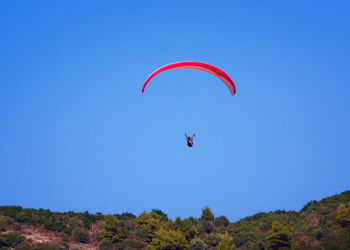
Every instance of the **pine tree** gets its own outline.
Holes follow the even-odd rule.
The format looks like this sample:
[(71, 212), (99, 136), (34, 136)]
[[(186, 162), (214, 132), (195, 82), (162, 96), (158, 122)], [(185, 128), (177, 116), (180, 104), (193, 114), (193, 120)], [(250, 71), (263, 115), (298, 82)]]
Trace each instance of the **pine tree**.
[(291, 234), (287, 228), (285, 226), (278, 222), (274, 222), (273, 221), (271, 230), (268, 233), (268, 237), (267, 235), (266, 239), (269, 243), (269, 248), (275, 250), (290, 249), (291, 245)]
[(183, 249), (187, 249), (190, 247), (189, 243), (186, 239), (185, 235), (182, 232), (164, 228), (165, 227), (161, 227), (155, 234), (155, 236), (147, 247), (147, 249), (153, 250), (168, 249), (175, 249), (179, 250)]
[(214, 221), (214, 215), (208, 206), (207, 206), (203, 208), (202, 211), (201, 220)]
[(341, 203), (338, 208), (337, 211), (337, 218), (339, 219), (340, 223), (343, 227), (347, 227), (345, 226), (350, 225), (350, 211), (349, 207), (347, 207), (342, 203)]
[(147, 214), (145, 210), (144, 212), (140, 214), (137, 220), (137, 222), (139, 226), (139, 231), (142, 231), (142, 233), (144, 237), (147, 242), (151, 242), (154, 237), (155, 237), (155, 233), (159, 230), (164, 223), (163, 221), (162, 223), (162, 216), (153, 211)]
[(229, 236), (227, 232), (224, 232), (226, 233), (221, 235), (221, 239), (217, 247), (218, 250), (231, 250), (235, 249), (235, 246), (233, 238), (230, 236)]
[(126, 233), (124, 232), (119, 224), (119, 220), (114, 216), (110, 214), (107, 214), (104, 218), (104, 222), (103, 226), (104, 230), (100, 232), (98, 236), (99, 240), (106, 240), (112, 243), (116, 243), (121, 241), (127, 237)]
[(167, 225), (169, 225), (171, 229), (183, 232), (186, 238), (186, 240), (190, 241), (191, 240), (195, 237), (198, 236), (198, 231), (195, 226), (194, 226), (190, 220), (186, 220), (188, 219), (182, 221), (180, 217), (177, 217), (175, 221), (170, 224)]

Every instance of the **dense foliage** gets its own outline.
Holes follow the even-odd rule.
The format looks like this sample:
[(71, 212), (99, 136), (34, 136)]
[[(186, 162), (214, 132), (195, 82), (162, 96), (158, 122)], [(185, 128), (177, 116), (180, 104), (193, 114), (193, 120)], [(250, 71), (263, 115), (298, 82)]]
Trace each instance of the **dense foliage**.
[[(6, 206), (0, 207), (0, 249), (6, 249), (13, 248), (25, 250), (36, 249), (68, 249), (73, 244), (95, 244), (93, 248), (108, 249), (244, 249), (350, 249), (350, 190), (318, 201), (312, 201), (306, 204), (299, 212), (279, 210), (272, 212), (261, 212), (233, 223), (224, 216), (216, 217), (208, 206), (204, 207), (200, 217), (183, 219), (179, 217), (174, 220), (168, 218), (167, 214), (160, 210), (154, 209), (150, 212), (143, 211), (139, 216), (128, 213), (111, 215), (93, 214), (87, 212), (79, 213), (72, 212), (58, 213), (42, 209), (27, 209), (17, 206)], [(60, 236), (61, 241), (43, 243), (28, 241), (22, 234), (24, 228), (39, 228)]]
[(88, 243), (89, 239), (88, 231), (85, 228), (77, 227), (72, 231), (72, 238), (77, 241), (81, 243)]
[(123, 230), (123, 229), (120, 225), (119, 221), (117, 217), (113, 215), (107, 214), (104, 219), (103, 230), (99, 233), (98, 238), (101, 240), (106, 240), (112, 243), (116, 243), (120, 242), (124, 239), (127, 238), (127, 232)]
[(21, 243), (25, 240), (25, 237), (22, 236), (16, 233), (10, 233), (8, 234), (4, 234), (0, 235), (0, 247), (15, 247)]

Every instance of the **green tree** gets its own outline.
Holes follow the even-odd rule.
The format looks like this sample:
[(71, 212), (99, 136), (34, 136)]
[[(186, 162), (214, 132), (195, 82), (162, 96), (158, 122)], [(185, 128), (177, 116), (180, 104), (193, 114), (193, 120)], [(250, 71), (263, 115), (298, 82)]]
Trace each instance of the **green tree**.
[(69, 227), (74, 229), (76, 227), (84, 227), (84, 225), (83, 221), (76, 216), (74, 217), (70, 220), (68, 224), (69, 224)]
[(79, 217), (82, 221), (84, 225), (84, 228), (88, 229), (91, 228), (91, 224), (95, 222), (96, 220), (96, 216), (91, 214), (90, 215), (88, 211), (83, 212), (85, 213), (79, 213), (78, 215), (78, 219)]
[(76, 227), (72, 232), (72, 238), (77, 241), (81, 243), (88, 243), (89, 239), (89, 237), (88, 233), (86, 229), (81, 227)]
[(225, 227), (229, 225), (229, 221), (225, 216), (221, 216), (216, 218), (215, 219), (214, 224), (217, 226), (221, 226), (219, 227), (223, 226)]
[(117, 216), (120, 221), (125, 220), (129, 220), (136, 219), (136, 216), (134, 214), (127, 212), (125, 212)]
[(13, 223), (14, 219), (10, 217), (2, 215), (0, 215), (0, 232), (5, 231), (6, 231), (7, 226)]
[(10, 233), (8, 234), (4, 234), (0, 235), (0, 247), (12, 247), (12, 248), (16, 247), (16, 246), (24, 241), (25, 241), (25, 237), (19, 234), (15, 233)]
[(188, 249), (193, 250), (203, 250), (208, 249), (208, 245), (205, 243), (199, 238), (195, 238), (193, 239), (192, 239), (190, 243), (190, 248)]
[(47, 230), (53, 231), (62, 232), (67, 230), (67, 226), (64, 223), (60, 222), (49, 222), (45, 224), (44, 227)]
[(154, 238), (156, 233), (161, 227), (164, 223), (161, 221), (162, 217), (157, 213), (153, 211), (147, 214), (145, 210), (144, 212), (140, 214), (137, 220), (138, 225), (139, 227), (137, 235), (140, 236), (146, 240), (147, 242), (151, 242), (153, 238)]
[(211, 234), (205, 239), (205, 243), (210, 247), (216, 247), (220, 241), (221, 240), (221, 236), (218, 234)]
[(197, 227), (198, 226), (200, 234), (201, 233), (208, 233), (208, 234), (212, 233), (215, 229), (214, 223), (211, 221), (206, 220), (202, 220), (198, 223)]
[(26, 211), (23, 211), (17, 214), (16, 217), (17, 221), (26, 223), (31, 222), (32, 214), (25, 210)]
[(344, 227), (350, 224), (350, 209), (347, 207), (342, 203), (341, 203), (338, 208), (337, 211), (337, 217), (339, 220), (341, 225)]
[(154, 212), (161, 216), (161, 220), (164, 221), (168, 221), (168, 217), (167, 214), (166, 214), (162, 211), (158, 209), (152, 209), (152, 212)]
[(198, 231), (195, 226), (194, 226), (190, 220), (186, 220), (188, 219), (182, 221), (180, 217), (177, 217), (175, 221), (170, 223), (170, 228), (177, 231), (181, 231), (185, 236), (188, 241), (192, 240), (194, 237), (198, 236)]
[(214, 221), (214, 215), (208, 206), (207, 206), (203, 208), (202, 211), (201, 220)]
[(0, 215), (0, 223), (2, 223), (6, 225), (9, 225), (13, 223), (14, 221), (14, 219), (8, 216)]
[(62, 241), (65, 242), (69, 242), (70, 241), (68, 237), (66, 236), (68, 235), (64, 235), (62, 238)]
[(162, 227), (155, 234), (155, 236), (147, 247), (147, 249), (154, 250), (170, 250), (174, 249), (179, 250), (184, 249), (188, 249), (190, 245), (185, 236), (182, 232), (173, 230), (171, 229), (166, 229)]
[(104, 222), (103, 226), (104, 230), (101, 231), (98, 235), (98, 239), (101, 240), (107, 240), (111, 242), (112, 243), (116, 243), (121, 241), (126, 238), (127, 238), (127, 235), (124, 230), (123, 231), (119, 224), (119, 220), (114, 216), (110, 214), (107, 214), (104, 218)]
[(231, 250), (235, 249), (235, 246), (233, 238), (230, 236), (229, 236), (227, 232), (224, 232), (226, 233), (221, 235), (221, 239), (217, 247), (218, 250)]
[(282, 224), (278, 222), (274, 222), (273, 221), (271, 230), (269, 230), (268, 235), (266, 239), (269, 243), (269, 248), (274, 250), (289, 249), (290, 249), (291, 245), (291, 234), (287, 228)]

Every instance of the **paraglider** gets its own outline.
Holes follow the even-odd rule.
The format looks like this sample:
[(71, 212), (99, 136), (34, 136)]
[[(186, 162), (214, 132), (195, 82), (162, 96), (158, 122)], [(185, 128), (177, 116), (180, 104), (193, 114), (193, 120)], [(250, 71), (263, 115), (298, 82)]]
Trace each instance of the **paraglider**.
[[(232, 80), (225, 72), (218, 68), (212, 65), (200, 62), (186, 61), (182, 61), (184, 62), (178, 62), (169, 64), (161, 67), (156, 70), (150, 75), (148, 77), (144, 83), (142, 89), (142, 93), (144, 93), (146, 87), (151, 80), (153, 78), (160, 73), (167, 70), (174, 69), (178, 69), (182, 68), (193, 69), (204, 71), (213, 75), (220, 79), (226, 86), (229, 90), (232, 96), (236, 94), (236, 88), (234, 83)], [(195, 135), (194, 133), (192, 137), (187, 136), (185, 132), (186, 139), (188, 148), (193, 146), (193, 138)]]
[(193, 69), (204, 71), (209, 73), (219, 78), (228, 88), (232, 96), (236, 93), (236, 89), (233, 81), (232, 80), (225, 72), (218, 68), (214, 66), (205, 63), (199, 62), (185, 61), (183, 62), (178, 62), (169, 64), (161, 67), (153, 72), (146, 80), (142, 88), (142, 93), (144, 93), (144, 91), (147, 85), (153, 77), (162, 72), (167, 70), (174, 69), (184, 68)]
[(187, 135), (185, 132), (185, 136), (187, 141), (187, 145), (188, 147), (192, 147), (193, 145), (193, 139), (195, 135), (194, 133), (192, 137), (188, 136)]

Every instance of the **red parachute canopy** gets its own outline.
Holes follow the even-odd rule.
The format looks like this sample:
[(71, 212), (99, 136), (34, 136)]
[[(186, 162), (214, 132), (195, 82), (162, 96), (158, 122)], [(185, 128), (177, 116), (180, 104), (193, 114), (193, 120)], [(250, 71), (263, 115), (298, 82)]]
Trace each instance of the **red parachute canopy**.
[(142, 94), (144, 91), (146, 86), (152, 78), (161, 72), (171, 69), (185, 68), (201, 70), (209, 73), (217, 77), (227, 86), (230, 91), (232, 96), (236, 93), (236, 89), (233, 81), (232, 80), (225, 72), (218, 68), (214, 66), (205, 63), (199, 62), (183, 61), (185, 62), (178, 62), (169, 64), (161, 67), (152, 73), (147, 79), (144, 84), (142, 90)]

